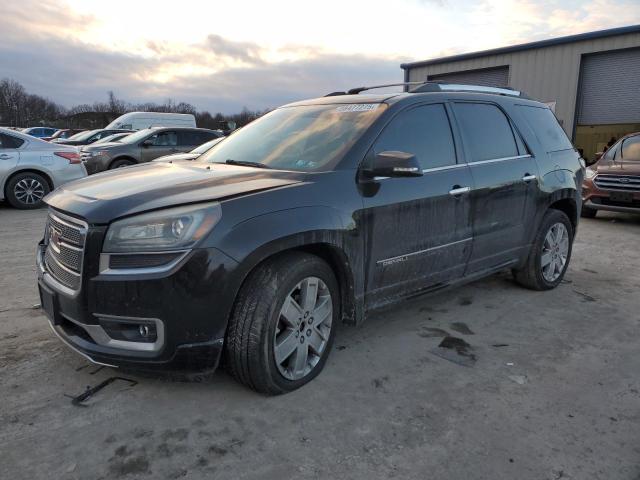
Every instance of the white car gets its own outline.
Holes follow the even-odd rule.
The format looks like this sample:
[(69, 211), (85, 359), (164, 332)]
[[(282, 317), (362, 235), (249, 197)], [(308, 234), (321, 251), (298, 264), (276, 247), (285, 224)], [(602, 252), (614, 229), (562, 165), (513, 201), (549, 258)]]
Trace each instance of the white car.
[(0, 200), (6, 199), (12, 206), (22, 209), (29, 209), (38, 208), (43, 204), (42, 200), (50, 191), (67, 182), (85, 177), (87, 173), (76, 147), (54, 144), (39, 139), (10, 129), (0, 128)]

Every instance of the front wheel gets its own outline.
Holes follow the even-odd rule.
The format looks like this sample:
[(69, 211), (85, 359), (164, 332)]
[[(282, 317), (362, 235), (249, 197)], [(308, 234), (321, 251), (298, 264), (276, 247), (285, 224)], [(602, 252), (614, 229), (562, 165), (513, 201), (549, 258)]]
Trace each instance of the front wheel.
[(597, 210), (584, 206), (583, 205), (581, 212), (581, 217), (586, 218), (595, 218), (597, 214)]
[(514, 270), (514, 275), (517, 282), (528, 288), (536, 290), (548, 290), (554, 288), (561, 282), (568, 267), (572, 251), (573, 235), (573, 226), (565, 213), (559, 210), (549, 209), (545, 215), (541, 223), (540, 229), (532, 246), (525, 265), (520, 269)]
[(295, 252), (277, 257), (262, 264), (251, 274), (240, 291), (229, 323), (225, 345), (225, 362), (227, 370), (240, 382), (259, 392), (273, 395), (292, 391), (306, 384), (320, 373), (330, 351), (340, 310), (338, 285), (331, 268), (321, 259), (313, 255)]
[(119, 159), (121, 160), (117, 160), (113, 161), (109, 167), (109, 169), (113, 169), (122, 168), (134, 165), (135, 163), (134, 161), (127, 159)]

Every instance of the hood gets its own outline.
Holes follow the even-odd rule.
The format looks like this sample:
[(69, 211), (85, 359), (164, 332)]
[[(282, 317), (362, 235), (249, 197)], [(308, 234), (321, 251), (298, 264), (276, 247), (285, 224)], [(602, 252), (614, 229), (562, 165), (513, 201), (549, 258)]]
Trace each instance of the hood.
[(147, 163), (126, 168), (108, 171), (65, 184), (46, 197), (45, 202), (52, 207), (77, 215), (94, 224), (105, 224), (117, 218), (140, 212), (178, 205), (216, 200), (299, 183), (302, 181), (303, 174), (298, 172), (289, 172), (247, 167), (186, 161), (170, 163)]
[(184, 160), (193, 160), (199, 157), (202, 154), (194, 153), (178, 153), (174, 154), (163, 156), (152, 161), (155, 162), (168, 162)]
[(622, 161), (608, 160), (601, 159), (590, 167), (591, 169), (596, 171), (599, 174), (625, 175), (640, 176), (640, 161), (632, 161), (626, 160)]

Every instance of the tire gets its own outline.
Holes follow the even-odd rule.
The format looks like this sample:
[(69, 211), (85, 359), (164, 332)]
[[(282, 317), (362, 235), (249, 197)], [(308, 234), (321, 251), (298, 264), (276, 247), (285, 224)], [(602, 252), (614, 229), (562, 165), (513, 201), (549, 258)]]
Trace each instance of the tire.
[(42, 175), (32, 172), (23, 172), (14, 176), (7, 182), (5, 192), (8, 202), (14, 207), (18, 209), (37, 209), (44, 205), (42, 200), (50, 191), (49, 183)]
[[(555, 288), (562, 280), (570, 262), (573, 240), (573, 226), (565, 212), (553, 209), (549, 209), (544, 216), (534, 242), (532, 246), (525, 264), (522, 268), (513, 271), (516, 281), (521, 285), (527, 288), (541, 291)], [(566, 253), (562, 264), (564, 242), (554, 245), (549, 243), (548, 235), (553, 235), (552, 228), (556, 228), (555, 232), (560, 232), (563, 228), (566, 235)], [(551, 257), (551, 263), (547, 263)], [(543, 268), (543, 262), (547, 266)], [(557, 245), (558, 249), (554, 250)], [(550, 244), (553, 248), (549, 248)]]
[(133, 161), (128, 159), (120, 159), (113, 161), (109, 166), (109, 170), (131, 166), (136, 164), (137, 163)]
[(583, 206), (581, 212), (581, 217), (586, 218), (595, 218), (597, 214), (597, 211), (598, 210)]
[[(268, 260), (253, 271), (245, 282), (238, 295), (227, 329), (224, 358), (227, 371), (241, 383), (261, 393), (275, 395), (292, 391), (306, 384), (318, 375), (324, 366), (332, 345), (340, 312), (338, 284), (330, 267), (323, 260), (313, 255), (293, 251)], [(318, 287), (316, 293), (308, 298), (315, 298), (317, 310), (308, 309), (312, 314), (305, 314), (305, 307), (299, 313), (291, 300), (304, 302), (304, 292), (313, 291), (312, 285), (315, 280)], [(285, 320), (292, 317), (291, 312), (301, 320), (296, 327)], [(278, 350), (284, 360), (280, 362), (275, 359)], [(313, 319), (314, 311), (318, 316), (323, 315), (323, 319)], [(289, 314), (285, 318), (285, 300), (289, 306), (286, 310)], [(298, 359), (303, 368), (296, 369)], [(289, 356), (284, 352), (291, 349)], [(331, 312), (323, 310), (331, 307)], [(321, 344), (321, 348), (313, 349)]]

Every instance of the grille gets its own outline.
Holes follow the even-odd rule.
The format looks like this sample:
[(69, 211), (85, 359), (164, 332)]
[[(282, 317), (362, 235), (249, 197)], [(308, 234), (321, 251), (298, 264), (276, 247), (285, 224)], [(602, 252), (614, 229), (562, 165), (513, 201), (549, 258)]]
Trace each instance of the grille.
[(64, 285), (74, 290), (78, 290), (80, 286), (83, 258), (84, 246), (86, 238), (87, 227), (76, 220), (57, 213), (50, 212), (47, 221), (45, 232), (45, 241), (46, 249), (44, 259), (46, 269), (54, 278)]
[(640, 176), (616, 175), (600, 174), (595, 177), (594, 182), (599, 189), (609, 190), (640, 191)]

